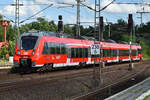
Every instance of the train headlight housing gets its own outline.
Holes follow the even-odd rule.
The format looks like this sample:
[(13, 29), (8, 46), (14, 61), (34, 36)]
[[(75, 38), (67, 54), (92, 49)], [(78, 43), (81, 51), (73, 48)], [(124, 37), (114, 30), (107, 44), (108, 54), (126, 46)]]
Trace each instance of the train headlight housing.
[(32, 53), (33, 56), (35, 54), (35, 50), (33, 50)]
[(18, 54), (20, 55), (20, 50), (18, 50), (17, 53)]

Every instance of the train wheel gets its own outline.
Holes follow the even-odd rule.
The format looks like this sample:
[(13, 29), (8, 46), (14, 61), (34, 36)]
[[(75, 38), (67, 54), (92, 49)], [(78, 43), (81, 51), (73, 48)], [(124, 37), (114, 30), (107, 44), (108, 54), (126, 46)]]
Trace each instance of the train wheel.
[(52, 71), (53, 69), (53, 64), (51, 63), (49, 64), (45, 64), (43, 70), (46, 71)]
[(40, 73), (52, 71), (53, 69), (53, 64), (52, 63), (50, 64), (46, 64), (41, 68), (36, 71)]
[(81, 67), (85, 67), (86, 66), (86, 62), (80, 62), (79, 65)]
[(48, 70), (52, 71), (53, 69), (53, 64), (51, 63), (52, 64), (48, 64)]
[(45, 72), (48, 72), (49, 71), (48, 66), (49, 68), (49, 64), (46, 64), (43, 68), (44, 73)]

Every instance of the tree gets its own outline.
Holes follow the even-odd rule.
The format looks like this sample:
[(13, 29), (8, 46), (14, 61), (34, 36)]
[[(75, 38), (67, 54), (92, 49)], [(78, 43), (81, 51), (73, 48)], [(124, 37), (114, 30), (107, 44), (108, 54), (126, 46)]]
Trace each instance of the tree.
[(56, 32), (57, 32), (58, 29), (56, 23), (55, 25), (54, 21), (51, 21), (47, 24), (49, 24), (49, 31)]
[(126, 23), (123, 19), (118, 19), (117, 21), (118, 25), (126, 26), (127, 25), (127, 21)]
[(68, 25), (64, 25), (64, 33), (70, 34), (68, 33), (73, 34), (73, 30), (72, 27), (71, 27)]
[(9, 25), (7, 28), (7, 42), (9, 40), (10, 41), (14, 41), (15, 39), (15, 35), (16, 35), (13, 27), (11, 26), (13, 25)]
[(122, 34), (121, 41), (125, 41), (129, 43), (130, 39), (130, 36), (126, 34), (124, 34), (123, 36)]

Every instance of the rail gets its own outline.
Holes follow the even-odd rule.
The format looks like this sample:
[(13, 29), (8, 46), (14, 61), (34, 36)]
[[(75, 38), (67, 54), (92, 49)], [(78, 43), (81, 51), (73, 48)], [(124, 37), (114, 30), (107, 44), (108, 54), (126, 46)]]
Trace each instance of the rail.
[(146, 68), (138, 72), (139, 73), (132, 74), (132, 76), (130, 75), (123, 78), (122, 80), (118, 81), (117, 82), (106, 86), (102, 88), (101, 87), (97, 88), (97, 89), (85, 94), (78, 96), (74, 97), (73, 96), (71, 100), (89, 100), (87, 99), (98, 95), (100, 96), (105, 95), (106, 92), (108, 96), (108, 94), (111, 95), (111, 90), (113, 87), (117, 87), (122, 84), (127, 82), (128, 81), (133, 79), (137, 77), (147, 70), (147, 69), (149, 66), (146, 67)]

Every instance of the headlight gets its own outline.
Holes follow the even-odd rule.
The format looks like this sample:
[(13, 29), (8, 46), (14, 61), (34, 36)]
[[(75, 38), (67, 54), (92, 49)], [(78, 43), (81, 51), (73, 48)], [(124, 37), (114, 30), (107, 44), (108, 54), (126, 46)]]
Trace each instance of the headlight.
[(20, 55), (20, 50), (18, 50), (17, 53), (18, 54)]
[(35, 53), (35, 50), (33, 50), (32, 55), (36, 54)]

